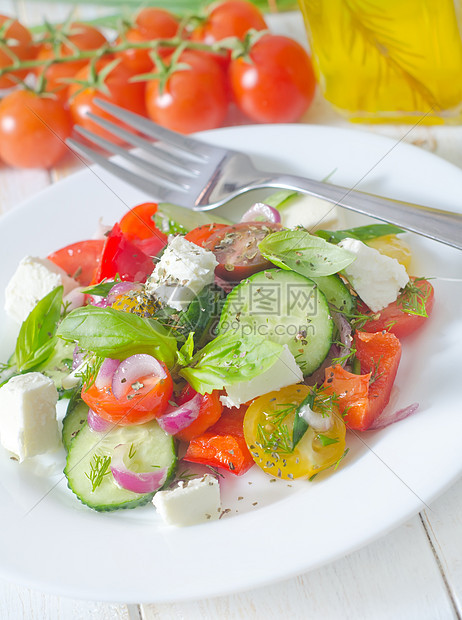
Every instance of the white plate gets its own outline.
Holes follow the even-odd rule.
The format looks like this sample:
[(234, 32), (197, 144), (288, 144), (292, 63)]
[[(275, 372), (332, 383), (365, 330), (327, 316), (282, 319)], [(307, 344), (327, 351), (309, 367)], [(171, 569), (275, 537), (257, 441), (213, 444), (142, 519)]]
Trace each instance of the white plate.
[[(231, 510), (219, 521), (185, 529), (162, 527), (153, 507), (102, 515), (83, 507), (67, 488), (60, 472), (63, 464), (44, 459), (18, 465), (0, 450), (0, 570), (7, 578), (67, 596), (126, 602), (169, 601), (208, 597), (256, 587), (318, 567), (372, 541), (411, 516), (453, 483), (462, 471), (460, 397), (460, 359), (462, 283), (462, 253), (419, 237), (409, 236), (415, 252), (416, 273), (435, 277), (436, 303), (431, 321), (419, 335), (406, 340), (393, 401), (395, 408), (419, 401), (420, 413), (383, 431), (348, 437), (350, 452), (334, 476), (321, 475), (313, 482), (273, 482), (254, 467), (244, 478), (228, 477), (224, 484), (223, 507)], [(247, 151), (257, 163), (270, 169), (323, 178), (336, 169), (332, 182), (349, 186), (359, 183), (364, 190), (449, 209), (455, 208), (462, 193), (462, 171), (421, 150), (374, 135), (330, 128), (293, 125), (230, 128), (203, 134), (210, 142)], [(125, 212), (125, 203), (132, 206), (143, 198), (142, 194), (98, 171), (110, 188), (87, 169), (46, 190), (0, 220), (0, 247), (4, 248), (0, 284), (1, 292), (21, 257), (27, 254), (43, 256), (62, 245), (91, 236), (101, 215), (110, 224)], [(14, 346), (15, 329), (3, 316), (1, 322), (2, 354), (5, 359)], [(244, 208), (242, 198), (232, 208), (235, 214)]]

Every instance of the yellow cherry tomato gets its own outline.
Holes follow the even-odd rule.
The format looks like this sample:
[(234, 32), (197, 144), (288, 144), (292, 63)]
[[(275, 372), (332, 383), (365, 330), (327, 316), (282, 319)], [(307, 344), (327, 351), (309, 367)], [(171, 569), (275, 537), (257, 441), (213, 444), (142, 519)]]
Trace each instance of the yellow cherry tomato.
[(389, 234), (391, 235), (386, 235), (367, 241), (367, 245), (377, 250), (383, 254), (392, 258), (394, 258), (408, 270), (410, 266), (412, 256), (410, 248), (408, 244), (400, 238), (395, 235)]
[(323, 420), (330, 419), (330, 429), (319, 431), (310, 426), (294, 448), (293, 444), (295, 411), (312, 389), (304, 385), (293, 385), (257, 398), (248, 408), (244, 418), (244, 437), (254, 460), (259, 467), (272, 476), (289, 480), (300, 478), (308, 478), (337, 463), (345, 451), (345, 425), (332, 399), (319, 395), (314, 402), (313, 410), (318, 413), (323, 411)]

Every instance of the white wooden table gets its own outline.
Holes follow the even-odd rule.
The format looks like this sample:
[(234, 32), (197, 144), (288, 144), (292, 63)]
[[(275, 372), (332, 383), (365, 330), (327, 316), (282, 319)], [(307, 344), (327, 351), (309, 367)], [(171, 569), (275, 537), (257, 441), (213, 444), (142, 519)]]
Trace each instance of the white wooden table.
[[(428, 620), (462, 618), (462, 479), (426, 510), (379, 540), (325, 567), (275, 585), (235, 595), (189, 603), (169, 604), (128, 605), (66, 599), (0, 580), (0, 618), (9, 620), (50, 619), (70, 620), (76, 618), (83, 620), (97, 619), (164, 620), (170, 619), (203, 620), (250, 620), (254, 619), (277, 620), (284, 618), (378, 620), (383, 619)], [(358, 126), (359, 129), (380, 133), (410, 142), (435, 153), (462, 168), (462, 127), (447, 127), (415, 128), (392, 126)], [(76, 170), (70, 157), (59, 169), (50, 171), (21, 171), (0, 167), (0, 213), (6, 212), (45, 187)], [(53, 22), (67, 17), (69, 6), (17, 0), (1, 0), (0, 12), (18, 16), (29, 25), (40, 22), (45, 15)], [(318, 97), (305, 117), (304, 122), (343, 126), (347, 125)], [(295, 13), (271, 19), (272, 29), (289, 34), (306, 43), (301, 17)], [(95, 9), (81, 8), (78, 16), (94, 16)]]

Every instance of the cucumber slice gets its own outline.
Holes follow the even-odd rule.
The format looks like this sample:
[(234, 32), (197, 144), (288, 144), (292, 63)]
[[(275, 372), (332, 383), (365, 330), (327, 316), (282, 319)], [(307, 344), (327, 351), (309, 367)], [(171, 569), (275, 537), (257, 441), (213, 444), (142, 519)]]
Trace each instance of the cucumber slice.
[(41, 373), (53, 380), (58, 391), (60, 392), (64, 391), (62, 385), (62, 380), (72, 371), (73, 355), (75, 347), (75, 342), (68, 342), (58, 338), (52, 355), (44, 362), (33, 368), (33, 370)]
[(287, 344), (289, 349), (294, 356), (305, 376), (313, 373), (321, 364), (329, 352), (332, 342), (333, 323), (325, 295), (313, 281), (295, 272), (275, 269), (271, 269), (263, 272), (258, 272), (234, 288), (227, 298), (221, 316), (218, 328), (218, 333), (224, 333), (230, 330), (238, 335), (260, 335), (282, 344)]
[(119, 509), (134, 508), (150, 501), (155, 493), (140, 494), (121, 488), (116, 483), (108, 466), (97, 487), (91, 482), (92, 472), (101, 460), (111, 458), (115, 447), (120, 444), (130, 444), (130, 451), (135, 455), (133, 468), (139, 471), (147, 471), (155, 467), (168, 467), (167, 485), (173, 476), (177, 460), (173, 437), (164, 433), (155, 420), (142, 425), (118, 426), (105, 433), (93, 432), (86, 423), (71, 442), (64, 471), (70, 488), (82, 503), (97, 511), (111, 511)]
[(310, 278), (315, 282), (326, 297), (329, 304), (334, 307), (333, 309), (348, 315), (353, 314), (356, 306), (355, 298), (352, 296), (347, 287), (339, 276), (335, 274), (327, 276), (314, 277)]
[[(174, 224), (178, 225), (185, 229), (187, 232), (199, 226), (214, 223), (220, 223), (228, 225), (232, 223), (231, 221), (218, 215), (214, 212), (205, 212), (195, 211), (176, 205), (169, 203), (160, 203), (158, 206), (158, 213), (164, 216)], [(168, 226), (172, 225), (167, 222)], [(161, 225), (161, 230), (163, 229)]]
[(62, 437), (64, 448), (68, 452), (72, 441), (87, 421), (87, 416), (89, 408), (87, 404), (80, 398), (80, 386), (78, 390), (74, 391), (69, 401), (65, 415), (63, 419)]

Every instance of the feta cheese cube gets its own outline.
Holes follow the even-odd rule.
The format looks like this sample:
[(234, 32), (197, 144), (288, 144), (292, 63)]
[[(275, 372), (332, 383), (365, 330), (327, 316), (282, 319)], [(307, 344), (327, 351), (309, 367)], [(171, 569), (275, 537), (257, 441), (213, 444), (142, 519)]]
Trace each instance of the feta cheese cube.
[(177, 310), (184, 310), (199, 292), (207, 285), (214, 281), (214, 270), (218, 263), (213, 253), (187, 240), (182, 236), (176, 236), (169, 243), (155, 269), (146, 282), (146, 294), (154, 295), (169, 306)]
[(14, 454), (21, 462), (26, 458), (47, 452), (58, 448), (60, 444), (60, 438), (56, 414), (56, 405), (58, 398), (58, 393), (52, 380), (37, 372), (31, 372), (13, 377), (4, 385), (0, 389), (0, 441), (4, 448)]
[(185, 483), (180, 481), (175, 489), (156, 492), (154, 496), (152, 502), (162, 518), (167, 524), (182, 527), (218, 519), (221, 512), (220, 490), (218, 479), (210, 474), (206, 474), (201, 478), (193, 479)]
[(78, 286), (78, 282), (67, 275), (65, 271), (48, 259), (27, 256), (21, 260), (6, 288), (5, 297), (5, 310), (9, 316), (19, 323), (23, 322), (38, 302), (56, 287), (62, 284), (64, 288), (63, 295), (67, 295), (71, 290)]
[(231, 408), (237, 407), (271, 391), (276, 391), (284, 387), (300, 383), (303, 379), (303, 374), (294, 357), (287, 346), (285, 344), (281, 355), (269, 369), (252, 379), (234, 384), (226, 388), (226, 395), (220, 397), (221, 402), (227, 407)]
[(345, 268), (343, 272), (359, 296), (373, 312), (378, 312), (397, 299), (400, 291), (409, 281), (409, 277), (404, 267), (396, 259), (389, 257), (370, 247), (357, 239), (347, 238), (339, 242), (339, 246), (355, 254), (356, 258), (352, 263)]
[(320, 228), (326, 229), (341, 228), (343, 225), (343, 210), (332, 203), (316, 197), (307, 195), (299, 195), (295, 199), (291, 200), (287, 207), (282, 207), (281, 211), (282, 225), (288, 228), (294, 228), (299, 225), (305, 228), (310, 232), (313, 232)]

